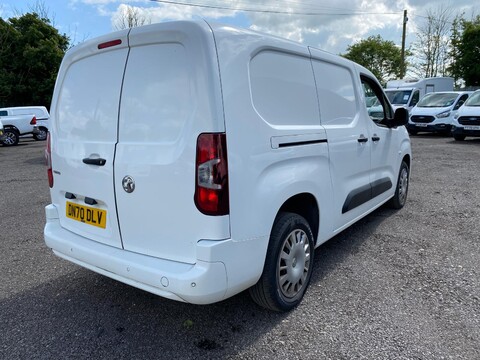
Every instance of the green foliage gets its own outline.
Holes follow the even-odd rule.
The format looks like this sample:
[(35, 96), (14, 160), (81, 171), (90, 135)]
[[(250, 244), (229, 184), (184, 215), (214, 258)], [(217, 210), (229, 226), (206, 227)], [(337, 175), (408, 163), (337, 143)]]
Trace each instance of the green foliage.
[(398, 78), (400, 75), (402, 62), (401, 55), (401, 49), (396, 46), (394, 42), (384, 40), (378, 35), (376, 36), (371, 36), (347, 48), (347, 53), (342, 55), (345, 57), (369, 69), (377, 78), (383, 85), (391, 78)]
[(59, 34), (58, 30), (51, 25), (48, 19), (39, 17), (37, 13), (28, 13), (16, 18), (11, 18), (6, 21), (0, 18), (0, 106), (43, 105), (49, 107), (58, 70), (62, 59), (69, 44), (68, 36)]
[(480, 16), (476, 16), (478, 17), (472, 21), (462, 21), (463, 33), (461, 37), (461, 41), (458, 45), (459, 58), (457, 59), (458, 67), (467, 86), (480, 86)]
[(447, 74), (453, 77), (455, 81), (455, 85), (457, 86), (459, 85), (459, 81), (462, 77), (462, 73), (461, 69), (457, 60), (460, 56), (459, 47), (461, 43), (462, 27), (462, 20), (461, 16), (457, 16), (452, 23), (450, 41), (450, 50), (448, 54), (449, 58), (451, 62), (447, 69)]

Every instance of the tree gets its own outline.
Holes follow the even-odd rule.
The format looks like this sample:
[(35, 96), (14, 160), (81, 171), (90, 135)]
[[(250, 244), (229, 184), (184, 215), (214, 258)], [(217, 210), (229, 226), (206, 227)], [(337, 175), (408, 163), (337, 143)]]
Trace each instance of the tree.
[(46, 18), (41, 18), (35, 13), (28, 13), (19, 17), (11, 18), (6, 21), (0, 18), (0, 106), (43, 105), (49, 107), (57, 74), (60, 64), (69, 43), (68, 36), (59, 34), (57, 29), (50, 25), (50, 21)]
[(451, 9), (442, 6), (435, 10), (428, 10), (425, 23), (418, 27), (417, 36), (417, 40), (414, 45), (414, 53), (419, 62), (412, 72), (421, 77), (425, 77), (446, 76), (449, 59), (450, 35), (450, 20)]
[(402, 64), (401, 49), (396, 46), (394, 42), (384, 40), (378, 35), (368, 37), (368, 38), (348, 47), (346, 52), (343, 56), (369, 69), (383, 85), (391, 78), (399, 78)]
[(466, 86), (480, 86), (480, 61), (479, 63), (480, 55), (480, 16), (478, 16), (473, 21), (462, 21), (463, 32), (461, 37), (461, 41), (458, 45), (458, 54), (457, 65), (462, 78), (464, 79)]
[(450, 41), (450, 47), (449, 56), (451, 60), (447, 68), (448, 75), (453, 77), (455, 82), (455, 86), (459, 87), (461, 85), (459, 83), (463, 76), (460, 68), (458, 60), (460, 57), (460, 51), (459, 49), (462, 39), (461, 40), (463, 30), (462, 26), (463, 22), (462, 16), (457, 16), (452, 23)]
[(118, 13), (115, 18), (113, 22), (113, 26), (115, 30), (120, 30), (150, 24), (151, 22), (150, 18), (149, 18), (140, 12), (140, 9), (132, 6), (122, 4), (119, 8)]

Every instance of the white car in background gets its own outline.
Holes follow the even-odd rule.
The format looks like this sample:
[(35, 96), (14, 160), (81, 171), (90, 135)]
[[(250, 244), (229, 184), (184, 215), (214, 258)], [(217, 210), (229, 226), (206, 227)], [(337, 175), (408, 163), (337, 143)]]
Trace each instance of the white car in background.
[(15, 116), (34, 115), (36, 119), (35, 127), (34, 125), (33, 130), (33, 136), (35, 140), (41, 141), (46, 140), (47, 135), (49, 128), (48, 121), (50, 117), (49, 113), (45, 106), (23, 106), (21, 107), (14, 107), (0, 108), (0, 116)]
[(452, 128), (452, 134), (456, 141), (460, 141), (464, 140), (466, 136), (480, 137), (480, 90), (477, 90), (470, 96), (464, 104), (455, 115), (454, 118)]
[(0, 141), (1, 143), (4, 137), (4, 129), (2, 121), (0, 119)]
[(420, 132), (436, 132), (444, 134), (450, 134), (453, 119), (458, 110), (465, 102), (471, 93), (471, 91), (457, 92), (442, 92), (430, 93), (424, 96), (412, 110), (410, 116), (407, 128), (410, 134), (414, 135)]

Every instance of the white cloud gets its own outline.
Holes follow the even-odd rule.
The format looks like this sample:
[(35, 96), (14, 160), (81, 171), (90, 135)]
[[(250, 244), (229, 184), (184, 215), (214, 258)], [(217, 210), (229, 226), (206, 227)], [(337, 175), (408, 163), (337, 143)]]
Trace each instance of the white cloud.
[[(347, 46), (371, 35), (381, 34), (382, 38), (400, 44), (402, 33), (403, 10), (408, 9), (409, 19), (407, 25), (407, 44), (414, 40), (417, 25), (421, 22), (428, 9), (434, 9), (442, 4), (436, 1), (410, 0), (338, 0), (330, 5), (321, 5), (318, 0), (268, 0), (260, 2), (252, 0), (213, 1), (199, 0), (191, 3), (206, 4), (219, 7), (268, 10), (273, 12), (247, 12), (171, 4), (141, 0), (124, 1), (116, 0), (75, 0), (95, 6), (101, 14), (110, 16), (113, 22), (125, 9), (125, 3), (138, 8), (139, 14), (149, 19), (152, 23), (175, 20), (206, 18), (214, 21), (219, 19), (230, 24), (237, 24), (242, 17), (243, 23), (247, 22), (253, 30), (265, 32), (318, 47), (334, 53), (346, 52)], [(474, 7), (470, 0), (457, 0), (454, 7), (447, 1), (444, 6), (452, 6), (453, 12), (471, 12)], [(298, 15), (305, 12), (310, 13), (318, 13), (318, 15)], [(290, 14), (283, 14), (274, 12), (290, 12)]]

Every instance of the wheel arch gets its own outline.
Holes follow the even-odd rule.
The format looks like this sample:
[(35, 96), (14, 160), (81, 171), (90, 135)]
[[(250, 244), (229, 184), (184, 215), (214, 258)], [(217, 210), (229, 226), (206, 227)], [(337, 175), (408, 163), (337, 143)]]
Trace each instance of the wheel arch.
[(13, 130), (19, 134), (20, 134), (20, 132), (16, 126), (12, 125), (4, 125), (4, 130)]
[(309, 225), (312, 231), (314, 238), (314, 243), (317, 243), (319, 233), (320, 215), (320, 211), (317, 200), (314, 195), (310, 193), (304, 192), (292, 196), (283, 203), (278, 212), (276, 216), (283, 212), (289, 212), (297, 214), (305, 218)]

